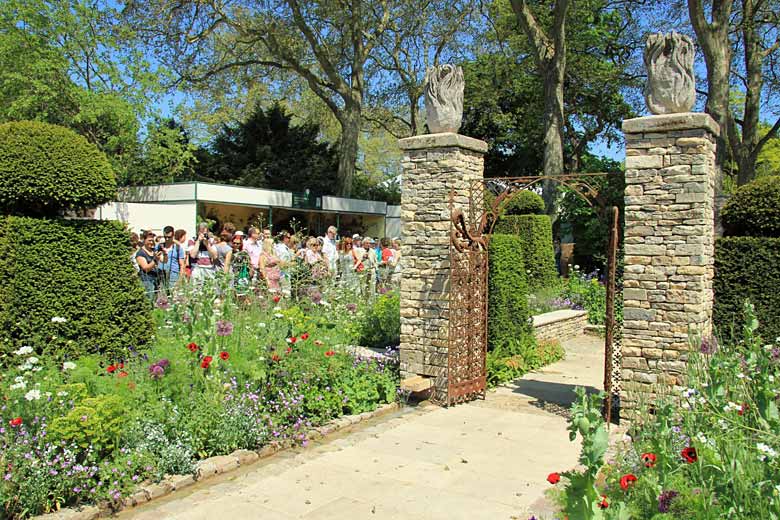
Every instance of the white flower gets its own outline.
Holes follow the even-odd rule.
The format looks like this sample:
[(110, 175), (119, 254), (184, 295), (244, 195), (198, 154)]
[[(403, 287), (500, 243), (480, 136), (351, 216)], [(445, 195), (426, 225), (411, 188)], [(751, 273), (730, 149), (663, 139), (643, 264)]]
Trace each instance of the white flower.
[(724, 412), (728, 412), (739, 411), (741, 410), (741, 406), (733, 402), (728, 402), (728, 403), (724, 408)]
[(706, 444), (708, 443), (708, 439), (707, 438), (704, 434), (700, 433), (698, 433), (696, 437), (697, 440), (702, 444)]
[(13, 379), (18, 383), (25, 382), (25, 378), (22, 376), (17, 376)]
[(10, 390), (21, 390), (25, 389), (27, 385), (24, 381), (20, 381), (20, 382), (10, 385)]
[(73, 362), (68, 361), (63, 363), (63, 370), (72, 370), (76, 368), (76, 364)]
[(37, 363), (38, 363), (39, 359), (38, 358), (33, 356), (33, 357), (28, 358), (27, 363), (33, 365)]
[(33, 368), (33, 372), (38, 372), (42, 370), (42, 367), (40, 366)]
[(737, 376), (740, 380), (741, 379), (745, 378), (745, 375), (742, 373), (738, 373)]
[(61, 391), (57, 393), (57, 396), (62, 397), (66, 397), (68, 396), (68, 392), (66, 391)]
[(776, 450), (766, 444), (762, 443), (757, 443), (756, 448), (765, 455), (758, 456), (761, 460), (765, 460), (768, 458), (775, 458), (778, 454)]
[(273, 310), (277, 312), (282, 310), (282, 308), (278, 306), (274, 307)]
[(17, 355), (25, 355), (30, 354), (33, 352), (33, 348), (29, 346), (23, 346), (14, 352)]
[(266, 328), (266, 323), (262, 322), (257, 325), (261, 328)]
[(681, 404), (681, 407), (684, 409), (690, 409), (690, 405), (687, 401), (683, 401)]
[(683, 392), (683, 396), (687, 398), (689, 398), (694, 396), (698, 393), (697, 392), (695, 389), (691, 388), (686, 388)]
[(717, 425), (718, 424), (722, 430), (724, 430), (728, 429), (728, 424), (725, 420), (721, 419), (718, 419)]
[(62, 317), (52, 317), (51, 320), (52, 323), (64, 323), (68, 321), (66, 318)]
[(768, 381), (772, 383), (774, 383), (775, 379), (773, 375), (769, 375), (768, 377)]
[(275, 313), (274, 316), (276, 318), (283, 318), (283, 314), (279, 313)]
[(38, 400), (40, 399), (41, 395), (41, 394), (40, 390), (36, 389), (32, 390), (31, 390), (25, 394), (25, 399), (29, 401)]
[(574, 269), (577, 270), (581, 267), (578, 265), (574, 265)]

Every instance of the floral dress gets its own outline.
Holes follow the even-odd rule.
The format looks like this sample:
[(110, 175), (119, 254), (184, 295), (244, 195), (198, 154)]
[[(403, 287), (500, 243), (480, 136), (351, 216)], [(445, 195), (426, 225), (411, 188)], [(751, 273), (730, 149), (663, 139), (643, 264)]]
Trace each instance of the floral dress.
[(281, 275), (280, 260), (276, 255), (263, 252), (261, 255), (261, 262), (264, 267), (264, 275), (270, 291), (278, 291), (281, 289), (280, 284)]

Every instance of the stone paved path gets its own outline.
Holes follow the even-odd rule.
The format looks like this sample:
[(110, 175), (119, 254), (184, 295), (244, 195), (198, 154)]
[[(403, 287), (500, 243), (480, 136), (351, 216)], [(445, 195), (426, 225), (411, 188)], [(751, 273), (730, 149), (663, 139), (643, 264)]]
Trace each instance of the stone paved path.
[(118, 518), (138, 520), (259, 519), (267, 520), (364, 519), (526, 519), (532, 513), (544, 513), (543, 493), (549, 486), (544, 479), (549, 472), (575, 467), (579, 445), (569, 442), (561, 406), (570, 402), (574, 385), (601, 388), (603, 373), (603, 340), (584, 336), (566, 344), (567, 359), (488, 394), (488, 399), (446, 409), (433, 406), (420, 406), (356, 425), (354, 429), (303, 450), (283, 452), (263, 461), (175, 493), (166, 498), (120, 514)]

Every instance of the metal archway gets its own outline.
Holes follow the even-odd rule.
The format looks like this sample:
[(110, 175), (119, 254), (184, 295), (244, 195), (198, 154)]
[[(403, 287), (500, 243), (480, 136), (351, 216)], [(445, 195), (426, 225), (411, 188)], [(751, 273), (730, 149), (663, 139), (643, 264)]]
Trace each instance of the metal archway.
[(486, 395), (486, 374), (488, 298), (487, 291), (489, 241), (496, 223), (504, 208), (514, 196), (546, 180), (550, 180), (570, 188), (598, 212), (603, 219), (610, 219), (610, 231), (607, 255), (607, 293), (604, 386), (608, 401), (605, 411), (607, 423), (611, 420), (613, 373), (615, 278), (619, 237), (619, 209), (615, 207), (608, 208), (593, 180), (606, 177), (609, 173), (589, 173), (554, 176), (534, 176), (480, 179), (470, 182), (468, 200), (456, 200), (455, 190), (450, 191), (450, 281), (448, 359), (448, 381), (447, 406)]

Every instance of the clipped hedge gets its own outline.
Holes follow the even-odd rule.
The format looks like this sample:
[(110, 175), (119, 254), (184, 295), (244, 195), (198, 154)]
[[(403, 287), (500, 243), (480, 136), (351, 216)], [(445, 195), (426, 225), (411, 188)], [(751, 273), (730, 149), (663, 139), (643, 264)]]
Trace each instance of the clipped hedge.
[(745, 300), (749, 299), (754, 306), (759, 323), (759, 332), (765, 340), (771, 341), (780, 336), (780, 238), (736, 237), (726, 237), (716, 240), (714, 291), (715, 300), (713, 319), (721, 334), (728, 334), (732, 328), (738, 332), (741, 327)]
[[(130, 261), (129, 234), (119, 222), (84, 220), (44, 219), (13, 216), (0, 217), (0, 303), (0, 357), (23, 345), (30, 345), (41, 355), (50, 355), (60, 359), (98, 352), (105, 353), (110, 360), (127, 357), (129, 347), (137, 347), (150, 340), (154, 329), (150, 306), (145, 298), (144, 291)], [(54, 317), (67, 319), (64, 323), (52, 322)]]
[(528, 290), (525, 267), (522, 255), (522, 243), (519, 237), (513, 235), (495, 234), (490, 238), (489, 251), (488, 303), (488, 344), (490, 349), (510, 351), (514, 342), (523, 342), (529, 338), (533, 341), (533, 329), (530, 319), (530, 312), (528, 302)]
[(507, 203), (503, 211), (504, 215), (516, 215), (539, 214), (544, 214), (545, 210), (545, 203), (541, 196), (532, 191), (527, 190), (523, 190), (518, 193), (514, 194)]
[(519, 237), (525, 266), (528, 271), (528, 284), (531, 291), (556, 286), (559, 282), (555, 261), (552, 234), (552, 227), (550, 219), (547, 215), (508, 215), (503, 217), (497, 222), (494, 231), (496, 233), (515, 235)]
[(64, 210), (74, 210), (95, 207), (112, 200), (116, 197), (116, 180), (108, 159), (97, 147), (70, 129), (41, 122), (22, 121), (0, 124), (0, 212), (13, 214), (54, 216)]
[(733, 196), (727, 202), (721, 212), (721, 221), (724, 228), (724, 235), (731, 236), (780, 237), (780, 176), (770, 176), (757, 179), (737, 189)]

